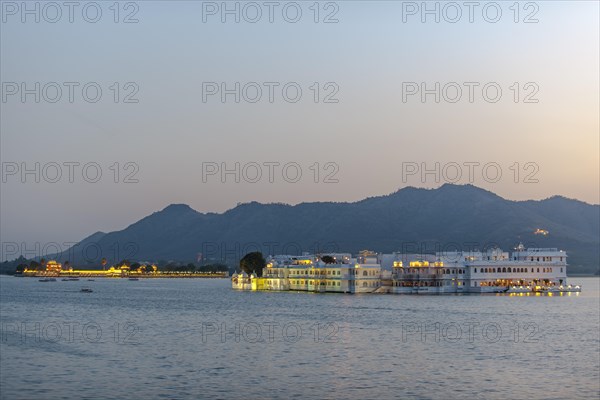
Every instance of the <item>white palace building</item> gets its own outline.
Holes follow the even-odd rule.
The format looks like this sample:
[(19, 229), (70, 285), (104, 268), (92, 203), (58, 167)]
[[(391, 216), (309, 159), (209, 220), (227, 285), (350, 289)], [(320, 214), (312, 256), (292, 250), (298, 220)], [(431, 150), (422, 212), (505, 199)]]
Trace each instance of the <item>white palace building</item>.
[[(382, 254), (364, 251), (355, 257), (347, 253), (296, 256), (286, 255), (269, 256), (261, 278), (244, 272), (232, 275), (232, 289), (244, 290), (304, 291), (315, 292), (425, 294), (464, 293), (480, 293), (579, 292), (582, 288), (567, 285), (567, 256), (564, 251), (553, 248), (525, 248), (520, 244), (511, 254), (498, 249), (492, 249), (485, 252), (473, 251), (438, 252), (434, 255)], [(384, 267), (392, 267), (390, 271)]]

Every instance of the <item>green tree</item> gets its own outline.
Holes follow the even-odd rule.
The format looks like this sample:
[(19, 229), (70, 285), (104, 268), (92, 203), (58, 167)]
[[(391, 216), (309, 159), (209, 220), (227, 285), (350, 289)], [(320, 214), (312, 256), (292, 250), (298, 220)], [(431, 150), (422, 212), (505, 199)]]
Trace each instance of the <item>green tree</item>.
[(169, 262), (165, 267), (165, 271), (170, 272), (172, 272), (177, 271), (178, 267), (178, 265), (174, 262)]
[(252, 252), (245, 255), (240, 261), (240, 269), (248, 274), (255, 273), (258, 277), (262, 276), (262, 269), (266, 266), (266, 262), (261, 252)]
[(227, 272), (229, 271), (229, 267), (226, 265), (221, 263), (217, 263), (219, 264), (216, 264), (216, 270), (219, 272)]
[(333, 264), (335, 263), (335, 259), (331, 256), (327, 255), (325, 255), (321, 257), (321, 260), (326, 264)]
[(40, 269), (40, 263), (39, 263), (36, 261), (32, 260), (30, 263), (30, 270), (34, 270), (39, 271)]

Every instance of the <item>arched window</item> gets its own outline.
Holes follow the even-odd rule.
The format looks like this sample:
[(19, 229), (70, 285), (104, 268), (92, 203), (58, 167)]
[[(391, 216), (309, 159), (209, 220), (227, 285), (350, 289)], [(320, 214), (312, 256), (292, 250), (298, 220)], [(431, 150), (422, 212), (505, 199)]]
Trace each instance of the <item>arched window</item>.
[(509, 267), (508, 270), (509, 274), (511, 271), (511, 267)]
[(502, 268), (502, 272), (505, 273), (506, 272), (506, 268)]
[(364, 271), (363, 272), (363, 276), (367, 276), (368, 274), (366, 270)]
[(477, 273), (477, 268), (474, 268), (474, 273)]

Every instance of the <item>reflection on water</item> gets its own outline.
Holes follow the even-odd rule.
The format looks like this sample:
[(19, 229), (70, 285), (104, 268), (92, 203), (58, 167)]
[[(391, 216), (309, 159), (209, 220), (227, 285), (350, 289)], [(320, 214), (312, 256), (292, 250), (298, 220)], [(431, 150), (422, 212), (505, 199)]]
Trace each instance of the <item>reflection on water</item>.
[(0, 277), (0, 390), (2, 398), (244, 398), (467, 398), (596, 398), (600, 396), (599, 278), (572, 278), (570, 284), (583, 284), (583, 292), (548, 295), (533, 294), (448, 296), (356, 295), (295, 293), (239, 292), (230, 290), (228, 280), (98, 280), (86, 283), (94, 292), (82, 293), (80, 282), (42, 282), (26, 278)]

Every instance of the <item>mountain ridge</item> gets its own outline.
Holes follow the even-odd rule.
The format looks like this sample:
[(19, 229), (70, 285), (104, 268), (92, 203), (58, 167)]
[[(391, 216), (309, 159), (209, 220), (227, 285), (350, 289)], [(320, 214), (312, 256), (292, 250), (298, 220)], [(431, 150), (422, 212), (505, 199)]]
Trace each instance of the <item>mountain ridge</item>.
[[(600, 206), (558, 196), (553, 196), (546, 199), (518, 201), (505, 199), (495, 193), (470, 185), (456, 185), (446, 184), (434, 189), (406, 187), (386, 195), (370, 197), (353, 202), (312, 202), (295, 204), (247, 202), (220, 213), (201, 213), (182, 203), (171, 204), (133, 223), (121, 230), (102, 234), (92, 241), (112, 263), (125, 258), (141, 260), (195, 260), (199, 252), (204, 258), (235, 263), (247, 252), (259, 250), (266, 254), (282, 252), (294, 253), (324, 251), (357, 252), (366, 248), (381, 252), (404, 251), (432, 252), (457, 243), (465, 250), (473, 243), (480, 248), (495, 245), (510, 251), (519, 241), (530, 247), (558, 247), (568, 252), (571, 271), (595, 273), (600, 265)], [(83, 260), (75, 250), (75, 259), (71, 263), (97, 264), (98, 260)], [(533, 234), (539, 228), (550, 232), (547, 236)], [(80, 247), (90, 244), (89, 237), (80, 242)], [(123, 251), (110, 253), (109, 248), (116, 248)]]

